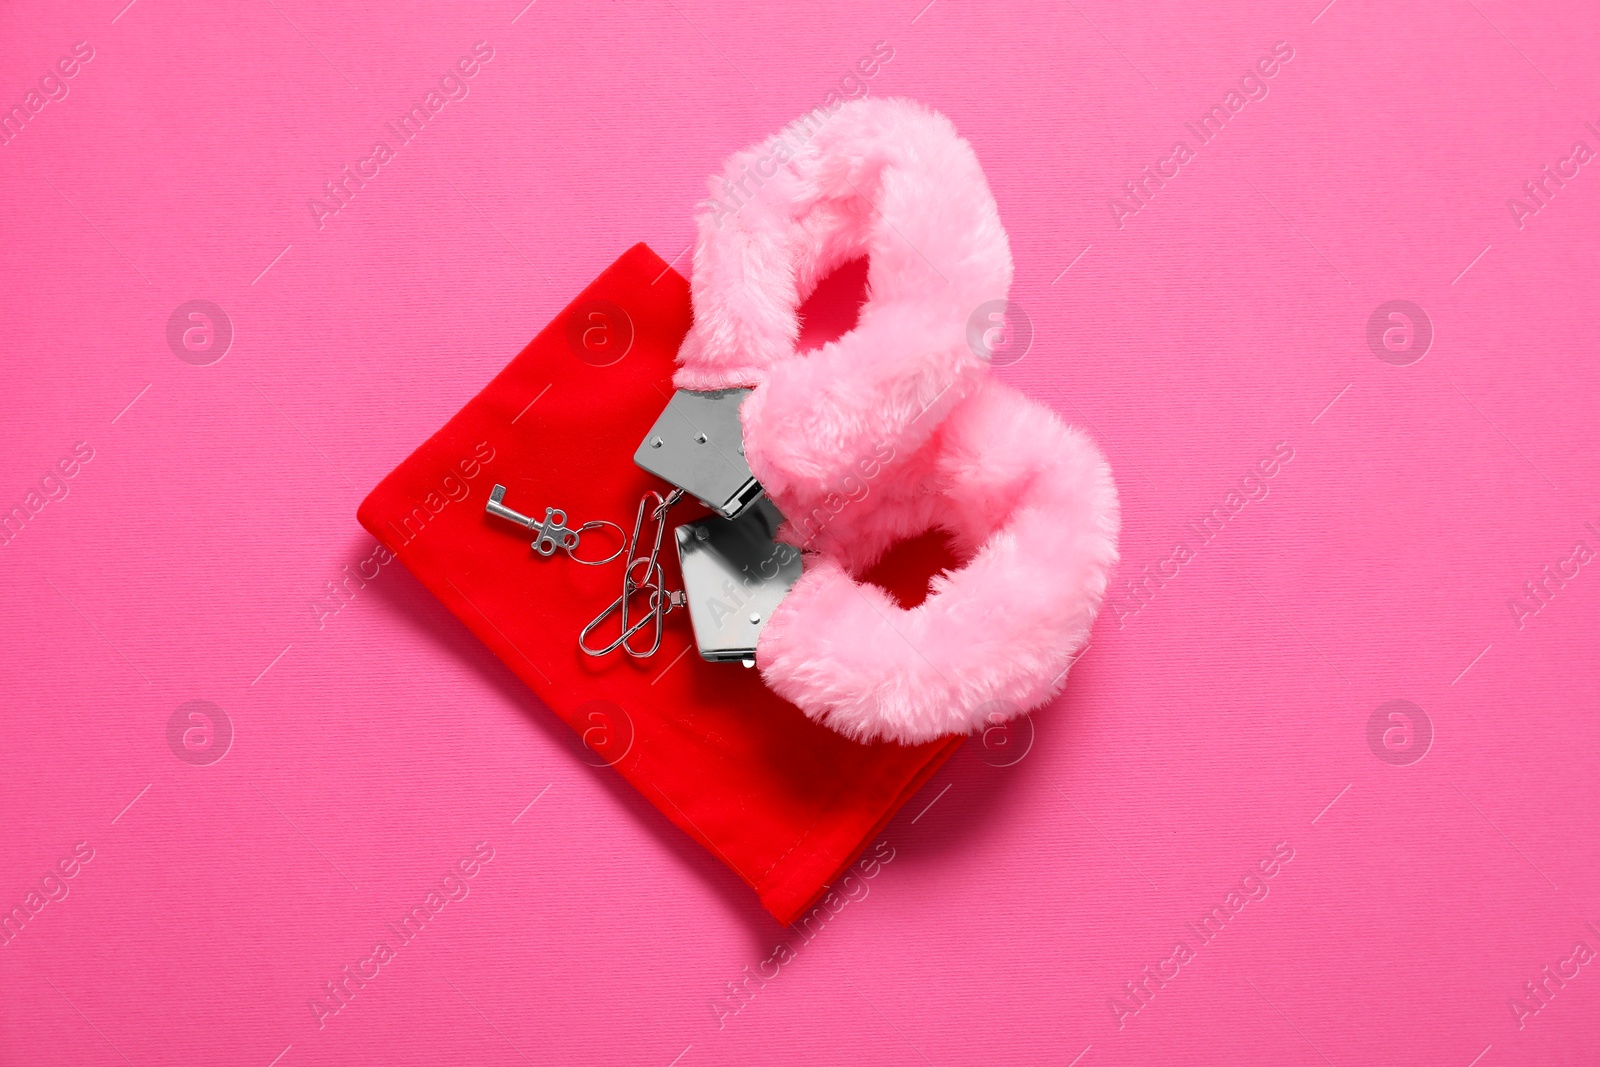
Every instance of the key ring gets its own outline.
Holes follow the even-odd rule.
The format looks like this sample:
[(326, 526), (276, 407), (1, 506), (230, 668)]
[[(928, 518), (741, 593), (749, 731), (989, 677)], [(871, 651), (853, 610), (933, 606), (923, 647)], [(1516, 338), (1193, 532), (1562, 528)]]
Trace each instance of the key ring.
[[(577, 563), (588, 566), (600, 566), (611, 562), (620, 556), (627, 548), (624, 531), (620, 525), (607, 520), (591, 520), (572, 531), (573, 539), (570, 546), (564, 544), (562, 547), (566, 549), (570, 558)], [(599, 560), (586, 560), (575, 555), (579, 537), (583, 532), (608, 526), (616, 531), (617, 535), (624, 540), (613, 553)]]

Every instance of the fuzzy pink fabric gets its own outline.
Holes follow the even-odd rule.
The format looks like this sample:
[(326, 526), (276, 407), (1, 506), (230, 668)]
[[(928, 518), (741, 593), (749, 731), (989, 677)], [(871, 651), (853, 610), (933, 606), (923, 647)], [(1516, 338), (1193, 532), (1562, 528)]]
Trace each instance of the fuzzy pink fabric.
[[(758, 644), (757, 663), (768, 686), (817, 720), (855, 739), (915, 743), (980, 728), (1032, 709), (1056, 695), (1089, 632), (1117, 554), (1119, 508), (1110, 470), (1095, 446), (1044, 408), (987, 377), (987, 365), (969, 347), (966, 322), (980, 304), (1005, 297), (1013, 274), (1008, 242), (973, 150), (944, 117), (912, 101), (865, 99), (811, 115), (730, 160), (700, 215), (692, 282), (695, 321), (679, 353), (679, 388), (756, 387), (740, 410), (749, 466), (788, 520), (782, 535), (807, 550), (803, 577), (770, 618)], [(935, 578), (925, 602), (903, 609), (883, 590), (856, 580), (896, 542), (936, 527), (950, 532), (964, 566)], [(802, 358), (795, 351), (798, 305), (835, 266), (866, 254), (869, 295), (854, 331)]]
[[(729, 160), (701, 215), (691, 283), (695, 320), (681, 353), (677, 386), (694, 389), (761, 384), (745, 405), (746, 447), (772, 497), (806, 505), (838, 490), (860, 461), (886, 441), (910, 452), (937, 426), (940, 412), (923, 410), (961, 375), (981, 374), (983, 366), (966, 343), (966, 319), (983, 302), (1005, 297), (1013, 274), (1008, 241), (976, 156), (946, 118), (909, 100), (864, 99), (843, 105), (830, 116), (819, 109)], [(802, 359), (796, 356), (799, 304), (839, 264), (868, 255), (870, 295), (854, 331)]]

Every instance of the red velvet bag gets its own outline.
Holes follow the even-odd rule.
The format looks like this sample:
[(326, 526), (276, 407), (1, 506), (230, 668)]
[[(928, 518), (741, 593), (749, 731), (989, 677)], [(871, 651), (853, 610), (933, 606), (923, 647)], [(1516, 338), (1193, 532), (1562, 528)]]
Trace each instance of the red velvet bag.
[[(542, 517), (545, 506), (563, 509), (570, 526), (605, 518), (630, 528), (643, 492), (670, 488), (633, 464), (634, 450), (672, 394), (673, 359), (692, 319), (688, 283), (642, 243), (615, 262), (452, 419), (381, 482), (359, 507), (358, 520), (565, 721), (665, 816), (740, 874), (781, 924), (795, 922), (965, 738), (955, 736), (917, 747), (858, 744), (814, 723), (766, 688), (755, 670), (699, 658), (685, 610), (668, 614), (659, 652), (643, 661), (617, 651), (598, 659), (579, 652), (576, 635), (621, 589), (622, 561), (585, 568), (559, 552), (547, 559), (530, 550), (531, 532), (484, 513), (491, 484), (504, 484), (508, 506)], [(896, 556), (868, 578), (911, 600), (923, 594), (933, 547)], [(707, 512), (687, 496), (669, 512), (661, 558), (668, 588), (682, 588), (670, 528)], [(618, 545), (613, 533), (596, 530), (578, 550), (585, 557), (602, 557)], [(594, 638), (603, 645), (616, 633), (615, 621)]]

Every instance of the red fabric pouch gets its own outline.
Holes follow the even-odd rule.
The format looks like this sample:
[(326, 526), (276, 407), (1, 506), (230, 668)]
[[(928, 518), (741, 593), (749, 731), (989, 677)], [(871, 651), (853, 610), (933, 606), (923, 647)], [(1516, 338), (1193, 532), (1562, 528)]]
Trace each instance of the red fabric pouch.
[[(547, 559), (530, 550), (532, 532), (484, 513), (492, 484), (507, 486), (506, 505), (542, 518), (545, 506), (563, 509), (571, 526), (607, 518), (629, 530), (643, 492), (670, 488), (632, 463), (634, 450), (672, 394), (673, 360), (692, 318), (687, 281), (641, 243), (606, 270), (466, 406), (379, 484), (359, 507), (358, 520), (583, 739), (601, 762), (610, 764), (671, 821), (728, 865), (755, 890), (766, 909), (785, 926), (803, 914), (965, 738), (953, 737), (916, 747), (858, 744), (816, 724), (766, 688), (755, 670), (703, 661), (696, 652), (686, 610), (668, 614), (659, 652), (643, 661), (617, 651), (596, 659), (577, 649), (578, 632), (621, 591), (622, 561), (585, 568), (559, 552)], [(913, 600), (925, 587), (931, 549), (899, 555), (868, 577)], [(682, 588), (670, 527), (707, 513), (688, 497), (670, 511), (661, 556), (668, 588)], [(601, 558), (618, 546), (613, 531), (587, 533), (579, 554)], [(604, 644), (617, 632), (614, 618), (590, 642)]]

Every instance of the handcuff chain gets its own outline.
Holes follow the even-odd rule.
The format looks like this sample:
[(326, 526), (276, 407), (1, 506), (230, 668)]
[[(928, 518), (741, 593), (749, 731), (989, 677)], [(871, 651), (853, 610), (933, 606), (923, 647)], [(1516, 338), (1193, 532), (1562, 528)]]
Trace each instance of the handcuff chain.
[[(666, 526), (665, 515), (683, 495), (682, 488), (675, 488), (665, 498), (653, 490), (647, 491), (640, 500), (632, 533), (622, 546), (627, 554), (621, 594), (590, 621), (579, 634), (580, 650), (591, 656), (600, 657), (620, 647), (630, 656), (640, 659), (651, 657), (660, 649), (665, 615), (685, 603), (683, 591), (666, 591), (659, 556)], [(620, 614), (620, 634), (614, 641), (599, 650), (589, 647), (586, 640), (590, 633), (614, 612)], [(656, 526), (649, 555), (639, 555), (640, 536), (647, 509)], [(635, 593), (649, 591), (649, 607), (644, 617), (630, 624), (630, 606)], [(631, 637), (653, 621), (655, 623), (649, 648), (641, 650), (630, 643)], [(643, 581), (635, 580), (635, 572), (640, 564), (644, 564)], [(656, 503), (650, 508), (652, 497)]]

